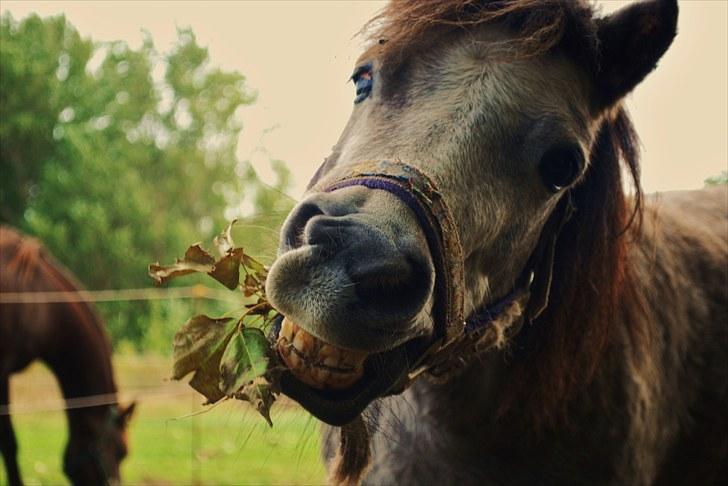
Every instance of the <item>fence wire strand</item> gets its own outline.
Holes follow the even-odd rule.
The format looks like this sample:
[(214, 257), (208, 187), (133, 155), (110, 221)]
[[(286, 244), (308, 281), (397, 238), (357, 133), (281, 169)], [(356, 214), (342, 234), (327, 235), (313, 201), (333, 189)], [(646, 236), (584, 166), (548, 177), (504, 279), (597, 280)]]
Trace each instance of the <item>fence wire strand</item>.
[(175, 299), (201, 299), (234, 302), (240, 302), (242, 296), (226, 291), (215, 289), (201, 285), (170, 288), (147, 288), (104, 290), (54, 291), (32, 292), (0, 292), (0, 304), (36, 304), (82, 302), (102, 302)]
[[(53, 402), (34, 405), (0, 405), (0, 416), (5, 415), (9, 415), (43, 413), (110, 405), (114, 405), (122, 402), (131, 401), (135, 401), (142, 402), (157, 398), (164, 398), (194, 395), (194, 391), (190, 389), (182, 390), (165, 390), (164, 387), (156, 387), (152, 390), (140, 391), (126, 391), (122, 393), (112, 393), (82, 396), (68, 399), (59, 399)], [(120, 394), (126, 397), (126, 399), (119, 399)]]

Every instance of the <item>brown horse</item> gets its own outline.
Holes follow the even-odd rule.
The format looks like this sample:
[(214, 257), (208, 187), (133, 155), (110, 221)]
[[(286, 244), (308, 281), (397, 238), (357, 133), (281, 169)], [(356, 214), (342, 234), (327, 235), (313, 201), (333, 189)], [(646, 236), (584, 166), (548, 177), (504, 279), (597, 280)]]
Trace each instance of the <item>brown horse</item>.
[[(324, 422), (342, 427), (342, 450), (366, 456), (359, 444), (369, 435), (373, 457), (363, 480), (371, 484), (708, 484), (728, 476), (728, 209), (726, 188), (641, 197), (636, 136), (621, 100), (653, 70), (676, 36), (677, 0), (645, 0), (602, 18), (586, 0), (393, 0), (369, 26), (371, 45), (360, 58), (352, 77), (356, 90), (354, 111), (337, 144), (315, 176), (306, 198), (291, 212), (281, 234), (280, 251), (267, 280), (268, 298), (285, 316), (277, 344), (291, 371), (283, 374), (282, 389)], [(357, 471), (344, 454), (335, 481), (358, 480)], [(331, 462), (338, 440), (328, 427), (323, 456)], [(635, 187), (631, 194), (623, 187), (625, 174)]]
[[(9, 403), (9, 376), (20, 371), (37, 358), (45, 362), (56, 376), (68, 405), (67, 415), (70, 433), (64, 456), (64, 471), (74, 484), (91, 485), (118, 483), (120, 463), (127, 453), (125, 429), (134, 405), (124, 408), (116, 403), (116, 387), (112, 370), (110, 341), (97, 314), (88, 302), (54, 303), (0, 303), (0, 403), (6, 411)], [(59, 265), (36, 240), (23, 236), (11, 228), (0, 226), (0, 293), (37, 292), (62, 292), (77, 293), (81, 288), (69, 272)], [(17, 462), (17, 445), (9, 414), (0, 414), (0, 445), (10, 485), (21, 485), (22, 481)], [(84, 397), (99, 399), (102, 404), (83, 406)]]

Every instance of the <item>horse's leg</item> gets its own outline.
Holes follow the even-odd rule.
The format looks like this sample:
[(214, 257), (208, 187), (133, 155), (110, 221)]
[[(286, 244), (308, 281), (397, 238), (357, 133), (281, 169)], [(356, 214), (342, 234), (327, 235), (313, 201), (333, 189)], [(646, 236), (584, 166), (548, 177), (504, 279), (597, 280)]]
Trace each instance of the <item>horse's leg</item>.
[[(9, 413), (0, 413), (0, 450), (3, 456), (8, 477), (8, 482), (10, 486), (22, 486), (22, 483), (17, 462), (17, 444)], [(0, 406), (4, 406), (6, 411), (9, 404), (9, 376), (0, 376)]]

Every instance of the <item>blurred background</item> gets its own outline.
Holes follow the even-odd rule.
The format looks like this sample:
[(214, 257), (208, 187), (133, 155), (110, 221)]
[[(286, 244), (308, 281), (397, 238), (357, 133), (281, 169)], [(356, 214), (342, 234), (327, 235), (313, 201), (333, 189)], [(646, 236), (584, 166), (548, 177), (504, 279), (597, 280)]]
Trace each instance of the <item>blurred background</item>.
[[(348, 117), (354, 93), (347, 81), (362, 46), (356, 32), (384, 3), (372, 2), (22, 2), (4, 0), (0, 7), (0, 220), (38, 238), (92, 291), (150, 287), (145, 267), (155, 261), (170, 262), (195, 241), (209, 242), (233, 218), (241, 219), (233, 234), (248, 252), (268, 263), (274, 258), (279, 225), (301, 194), (308, 179), (335, 142)], [(172, 335), (192, 313), (219, 315), (229, 310), (229, 303), (198, 299), (124, 300), (97, 303), (114, 345), (116, 371), (123, 399), (139, 399), (140, 407), (131, 429), (131, 454), (121, 470), (126, 484), (311, 484), (325, 481), (318, 454), (318, 424), (289, 403), (274, 406), (272, 431), (248, 406), (226, 403), (198, 416), (202, 400), (183, 384), (168, 381)], [(697, 188), (728, 179), (728, 1), (682, 1), (679, 37), (659, 67), (627, 101), (643, 143), (643, 180), (647, 192)], [(20, 446), (20, 464), (28, 484), (64, 484), (60, 463), (66, 432), (59, 392), (50, 373), (39, 364), (12, 379), (13, 413)], [(600, 0), (597, 4), (606, 14), (630, 2)], [(200, 282), (191, 277), (182, 286)]]

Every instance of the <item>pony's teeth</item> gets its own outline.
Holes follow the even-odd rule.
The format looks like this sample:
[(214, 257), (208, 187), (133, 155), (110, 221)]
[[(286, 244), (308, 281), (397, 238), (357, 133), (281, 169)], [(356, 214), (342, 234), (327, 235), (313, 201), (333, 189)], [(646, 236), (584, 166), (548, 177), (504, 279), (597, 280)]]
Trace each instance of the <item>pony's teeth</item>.
[(340, 360), (336, 358), (330, 356), (325, 358), (324, 357), (323, 363), (325, 366), (332, 367), (340, 367)]
[(323, 360), (331, 359), (335, 360), (338, 364), (341, 354), (341, 350), (329, 344), (324, 344), (320, 349), (318, 355), (319, 357), (325, 359)]
[(276, 346), (279, 354), (286, 365), (297, 378), (312, 387), (323, 389), (327, 388), (340, 389), (350, 386), (360, 379), (363, 374), (363, 364), (368, 354), (362, 352), (339, 348), (333, 345), (325, 343), (307, 332), (288, 319), (284, 317)]
[(293, 346), (304, 355), (313, 354), (310, 352), (315, 350), (316, 338), (311, 335), (303, 330), (299, 330), (293, 337)]
[(331, 376), (331, 371), (323, 368), (314, 367), (311, 374), (314, 379), (316, 383), (326, 384)]
[(289, 342), (292, 340), (294, 332), (292, 322), (287, 319), (284, 319), (281, 325), (281, 329), (279, 333), (279, 337), (285, 338)]
[(291, 369), (297, 369), (301, 368), (304, 363), (300, 356), (296, 352), (292, 352), (284, 359)]

